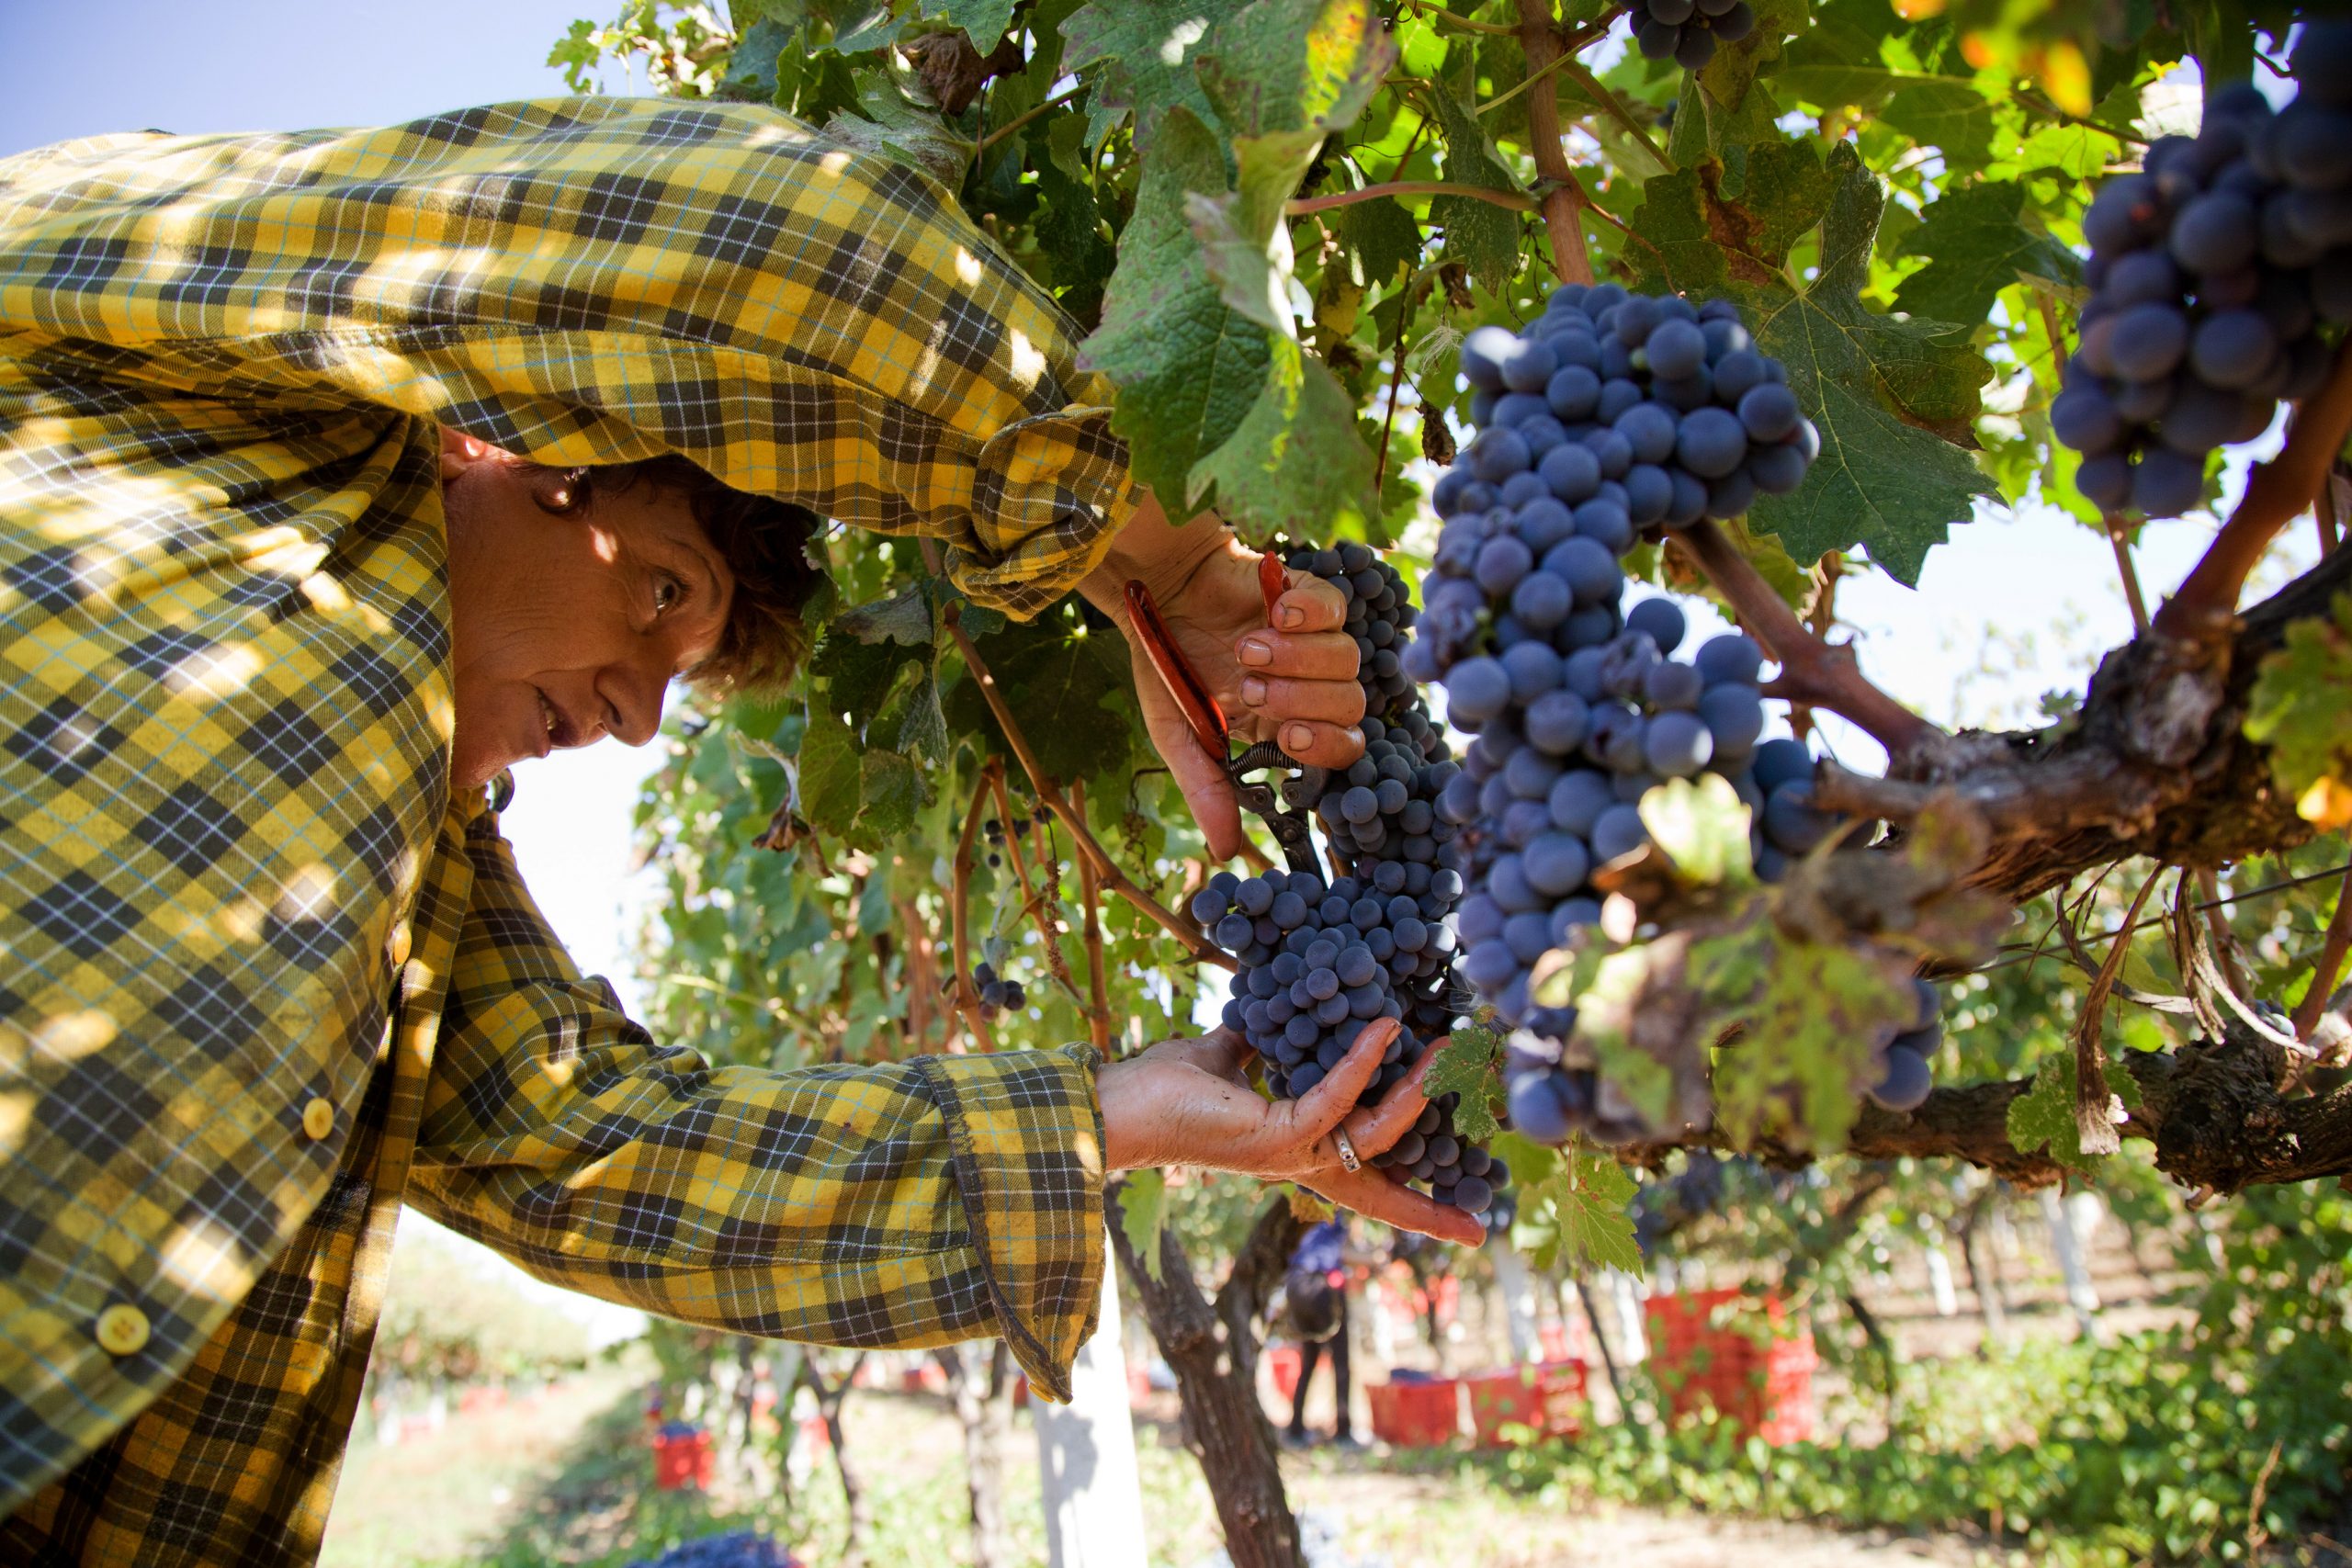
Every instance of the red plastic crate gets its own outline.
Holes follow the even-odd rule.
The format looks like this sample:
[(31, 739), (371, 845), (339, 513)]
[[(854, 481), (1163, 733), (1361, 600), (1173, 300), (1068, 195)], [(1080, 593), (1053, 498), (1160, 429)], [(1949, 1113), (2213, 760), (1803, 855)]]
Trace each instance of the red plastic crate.
[(713, 1473), (713, 1456), (708, 1432), (698, 1429), (684, 1434), (655, 1437), (653, 1443), (656, 1490), (666, 1491), (707, 1488)]
[(1674, 1416), (1710, 1407), (1743, 1429), (1776, 1445), (1809, 1438), (1815, 1430), (1811, 1379), (1817, 1359), (1809, 1338), (1790, 1333), (1785, 1309), (1777, 1295), (1750, 1296), (1735, 1289), (1652, 1298), (1647, 1313), (1653, 1370)]
[(1398, 1447), (1430, 1447), (1447, 1444), (1459, 1435), (1461, 1384), (1451, 1379), (1419, 1382), (1385, 1382), (1366, 1387), (1374, 1436)]
[(1577, 1436), (1582, 1429), (1586, 1394), (1586, 1369), (1579, 1360), (1539, 1364), (1464, 1378), (1476, 1440), (1481, 1446), (1499, 1446), (1509, 1441), (1502, 1429), (1508, 1426), (1525, 1427), (1543, 1438)]
[(1298, 1347), (1288, 1345), (1268, 1347), (1262, 1353), (1271, 1381), (1278, 1397), (1286, 1400), (1294, 1396), (1298, 1385), (1302, 1363), (1302, 1352)]

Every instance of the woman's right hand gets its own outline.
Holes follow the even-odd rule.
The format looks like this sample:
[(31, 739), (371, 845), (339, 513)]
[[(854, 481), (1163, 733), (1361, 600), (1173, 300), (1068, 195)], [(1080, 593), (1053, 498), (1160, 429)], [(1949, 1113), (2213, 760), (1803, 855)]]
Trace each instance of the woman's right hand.
[[(1204, 1037), (1166, 1041), (1102, 1069), (1098, 1080), (1108, 1170), (1186, 1164), (1296, 1183), (1339, 1205), (1390, 1225), (1471, 1247), (1482, 1244), (1486, 1230), (1476, 1218), (1393, 1180), (1369, 1163), (1411, 1129), (1428, 1103), (1422, 1086), (1434, 1046), (1371, 1109), (1355, 1108), (1398, 1026), (1392, 1019), (1369, 1023), (1324, 1081), (1297, 1100), (1268, 1100), (1250, 1087), (1243, 1072), (1253, 1054), (1240, 1037), (1222, 1028)], [(1332, 1132), (1343, 1128), (1360, 1168), (1350, 1172), (1340, 1161)]]

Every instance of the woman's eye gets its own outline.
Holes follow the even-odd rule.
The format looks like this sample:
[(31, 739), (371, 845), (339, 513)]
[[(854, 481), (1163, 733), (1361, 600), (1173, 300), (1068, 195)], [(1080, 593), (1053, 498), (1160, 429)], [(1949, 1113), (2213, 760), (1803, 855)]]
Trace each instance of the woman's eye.
[(664, 575), (657, 577), (654, 591), (654, 602), (657, 615), (667, 613), (684, 594), (684, 586), (681, 581), (673, 577)]

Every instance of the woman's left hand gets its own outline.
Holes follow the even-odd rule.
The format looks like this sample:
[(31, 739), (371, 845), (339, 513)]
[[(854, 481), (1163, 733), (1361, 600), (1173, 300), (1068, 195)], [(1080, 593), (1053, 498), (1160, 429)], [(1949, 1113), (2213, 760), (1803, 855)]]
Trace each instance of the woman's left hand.
[[(1428, 1103), (1421, 1086), (1434, 1046), (1371, 1110), (1354, 1108), (1399, 1025), (1390, 1019), (1372, 1021), (1324, 1081), (1297, 1100), (1268, 1100), (1250, 1087), (1243, 1072), (1253, 1054), (1239, 1037), (1222, 1028), (1204, 1037), (1165, 1041), (1126, 1060), (1104, 1066), (1098, 1078), (1106, 1169), (1180, 1165), (1228, 1170), (1266, 1179), (1295, 1181), (1339, 1205), (1385, 1224), (1475, 1247), (1485, 1239), (1477, 1218), (1413, 1190), (1370, 1164), (1412, 1127)], [(1351, 1172), (1340, 1157), (1333, 1133), (1343, 1129), (1359, 1166)]]
[(1357, 680), (1361, 650), (1343, 628), (1346, 603), (1331, 585), (1305, 573), (1287, 572), (1288, 587), (1274, 606), (1271, 626), (1258, 576), (1258, 558), (1210, 514), (1172, 528), (1155, 502), (1146, 500), (1123, 531), (1112, 555), (1083, 586), (1088, 598), (1118, 624), (1130, 645), (1136, 683), (1148, 729), (1199, 824), (1214, 861), (1238, 854), (1245, 841), (1234, 786), (1220, 763), (1204, 750), (1139, 644), (1124, 603), (1125, 581), (1141, 581), (1151, 593), (1178, 648), (1216, 697), (1239, 743), (1272, 738), (1298, 762), (1344, 768), (1363, 754), (1363, 693)]

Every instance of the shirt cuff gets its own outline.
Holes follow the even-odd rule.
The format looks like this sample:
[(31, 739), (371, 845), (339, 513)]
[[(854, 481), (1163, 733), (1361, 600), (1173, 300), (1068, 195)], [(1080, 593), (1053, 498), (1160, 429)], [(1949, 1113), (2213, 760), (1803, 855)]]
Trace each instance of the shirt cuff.
[(978, 456), (972, 505), (971, 536), (950, 547), (947, 574), (975, 602), (1024, 621), (1061, 598), (1099, 564), (1132, 511), (1136, 499), (1125, 444), (1110, 432), (1108, 406), (1077, 405), (1012, 422), (989, 437)]
[(1059, 1404), (1069, 1400), (1071, 1362), (1096, 1325), (1105, 1258), (1101, 1112), (1094, 1082), (1095, 1051), (1075, 1043), (1056, 1050), (913, 1059), (946, 1123), (956, 1185), (1001, 1336), (1038, 1395)]

